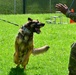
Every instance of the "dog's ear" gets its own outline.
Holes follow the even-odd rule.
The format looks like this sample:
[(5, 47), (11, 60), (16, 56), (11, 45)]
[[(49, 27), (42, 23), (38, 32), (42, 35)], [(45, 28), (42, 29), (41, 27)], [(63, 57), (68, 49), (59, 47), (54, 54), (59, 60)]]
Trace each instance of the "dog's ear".
[(28, 21), (34, 21), (30, 18), (28, 18)]

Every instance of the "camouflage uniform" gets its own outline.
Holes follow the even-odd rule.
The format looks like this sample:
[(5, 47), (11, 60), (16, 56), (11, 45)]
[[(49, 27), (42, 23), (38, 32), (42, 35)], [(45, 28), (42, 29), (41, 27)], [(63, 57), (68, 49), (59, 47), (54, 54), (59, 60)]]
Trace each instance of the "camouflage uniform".
[[(69, 68), (68, 66), (69, 71), (69, 75), (76, 75), (76, 43), (73, 43), (71, 46), (71, 50), (69, 62)], [(69, 11), (67, 11), (66, 16), (70, 18), (76, 22), (76, 13), (73, 13)]]
[(69, 68), (68, 66), (69, 71), (69, 75), (76, 75), (76, 43), (73, 43), (71, 47), (71, 50), (69, 62)]
[(66, 16), (70, 18), (76, 22), (76, 13), (70, 12), (69, 9), (66, 13)]

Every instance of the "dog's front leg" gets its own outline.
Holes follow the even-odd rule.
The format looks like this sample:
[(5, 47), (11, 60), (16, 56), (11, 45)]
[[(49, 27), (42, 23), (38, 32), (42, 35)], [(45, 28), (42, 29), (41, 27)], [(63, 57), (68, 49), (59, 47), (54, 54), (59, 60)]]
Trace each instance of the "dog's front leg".
[(19, 56), (19, 46), (17, 42), (17, 39), (15, 42), (15, 48), (14, 59), (14, 63), (18, 64), (17, 65), (18, 67), (20, 63)]
[(32, 52), (34, 55), (40, 54), (46, 52), (50, 47), (47, 45), (44, 46), (39, 48), (34, 48)]
[(17, 67), (20, 65), (19, 54), (20, 53), (16, 52), (14, 54), (14, 63), (17, 64)]
[(27, 51), (29, 52), (25, 55), (24, 56), (22, 62), (23, 63), (21, 63), (25, 70), (27, 64), (28, 64), (30, 54), (31, 56), (32, 50), (30, 50), (30, 51)]

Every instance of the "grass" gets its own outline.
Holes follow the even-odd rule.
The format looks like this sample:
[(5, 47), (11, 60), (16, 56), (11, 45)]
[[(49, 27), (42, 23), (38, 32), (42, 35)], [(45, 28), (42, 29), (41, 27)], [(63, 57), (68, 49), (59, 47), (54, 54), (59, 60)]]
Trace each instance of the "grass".
[[(20, 27), (15, 26), (2, 21), (0, 21), (0, 75), (68, 75), (68, 67), (70, 51), (70, 47), (73, 42), (75, 42), (76, 38), (76, 25), (74, 24), (50, 24), (46, 23), (45, 19), (50, 17), (51, 16), (56, 14), (26, 14), (24, 15), (0, 15), (0, 17), (4, 19), (12, 22), (17, 23), (21, 26), (23, 24), (27, 22), (27, 18), (30, 17), (34, 19), (39, 19), (39, 21), (44, 22), (46, 24), (44, 28), (41, 29), (42, 32), (39, 35), (35, 33), (34, 36), (34, 46), (37, 47), (35, 48), (40, 47), (47, 44), (51, 47), (50, 48), (46, 53), (38, 55), (37, 56), (31, 55), (30, 58), (29, 62), (26, 68), (27, 69), (23, 71), (23, 69), (21, 68), (15, 68), (16, 65), (15, 65), (13, 61), (14, 47), (15, 36), (17, 35), (18, 30)], [(65, 18), (66, 20), (66, 17)]]

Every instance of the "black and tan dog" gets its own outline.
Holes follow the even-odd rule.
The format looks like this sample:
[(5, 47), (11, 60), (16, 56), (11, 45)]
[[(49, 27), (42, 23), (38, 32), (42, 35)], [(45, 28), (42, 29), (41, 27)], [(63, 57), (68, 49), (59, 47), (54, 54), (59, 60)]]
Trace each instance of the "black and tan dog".
[(33, 46), (33, 33), (35, 32), (39, 34), (40, 32), (40, 28), (44, 26), (44, 23), (41, 23), (37, 20), (33, 20), (30, 18), (28, 18), (28, 23), (27, 23), (20, 28), (19, 31), (19, 32), (16, 38), (15, 43), (15, 50), (14, 57), (14, 61), (17, 65), (18, 66), (21, 64), (25, 69), (27, 64), (28, 64), (29, 58), (29, 57), (31, 53), (35, 55), (38, 54), (42, 53), (47, 51), (49, 47), (50, 46), (46, 45), (40, 48), (35, 49)]

